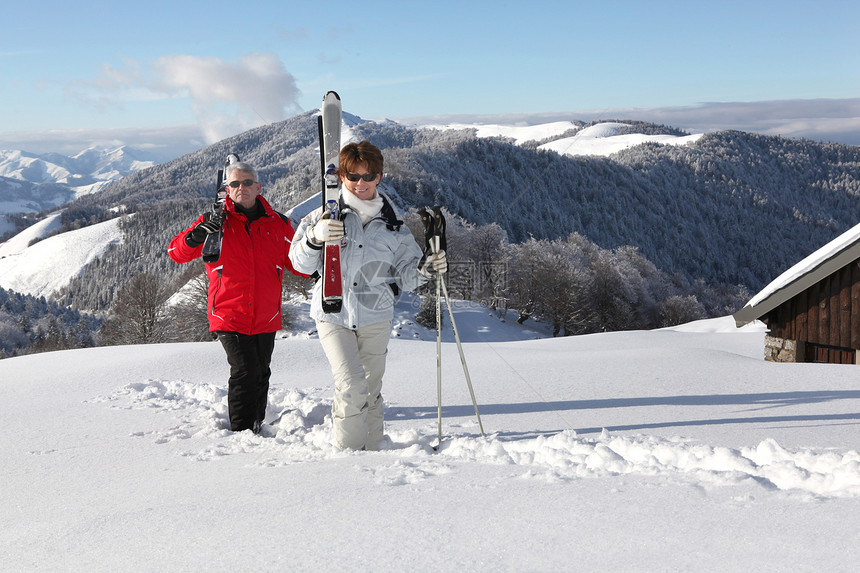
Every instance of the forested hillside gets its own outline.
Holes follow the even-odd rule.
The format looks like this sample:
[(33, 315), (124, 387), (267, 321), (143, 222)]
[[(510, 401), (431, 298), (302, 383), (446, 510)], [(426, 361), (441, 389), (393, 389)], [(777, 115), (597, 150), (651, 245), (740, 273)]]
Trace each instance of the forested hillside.
[(36, 352), (95, 346), (93, 334), (101, 322), (91, 315), (79, 312), (55, 302), (9, 291), (0, 287), (0, 358), (16, 355), (20, 352)]
[(498, 222), (508, 233), (511, 241), (520, 242), (531, 236), (552, 239), (576, 231), (606, 249), (633, 244), (662, 270), (715, 283), (741, 284), (752, 290), (760, 289), (780, 272), (860, 220), (860, 148), (824, 144), (736, 132), (709, 134), (690, 146), (643, 144), (609, 157), (563, 157), (554, 153), (534, 152), (494, 140), (468, 139), (454, 144), (443, 154), (435, 146), (393, 150), (390, 179), (404, 197), (411, 197), (416, 204), (440, 203), (474, 223)]
[[(521, 245), (530, 239), (567, 240), (571, 233), (610, 253), (629, 247), (688, 295), (694, 285), (707, 285), (711, 289), (755, 292), (790, 265), (860, 221), (859, 180), (860, 148), (736, 132), (713, 132), (686, 146), (643, 144), (608, 157), (571, 157), (540, 150), (537, 142), (519, 146), (503, 139), (478, 139), (471, 130), (451, 131), (407, 128), (394, 122), (371, 123), (346, 115), (355, 137), (376, 143), (386, 154), (386, 186), (405, 209), (436, 204), (480, 227), (496, 222), (506, 242)], [(118, 287), (141, 272), (155, 272), (169, 282), (185, 271), (166, 257), (167, 241), (210, 205), (217, 170), (228, 152), (259, 166), (264, 194), (283, 212), (320, 189), (315, 114), (307, 113), (276, 124), (252, 130), (180, 158), (134, 174), (72, 204), (62, 216), (67, 229), (133, 211), (138, 215), (124, 222), (125, 242), (89, 268), (62, 293), (78, 309), (107, 309)], [(660, 126), (634, 126), (630, 129), (668, 130)]]

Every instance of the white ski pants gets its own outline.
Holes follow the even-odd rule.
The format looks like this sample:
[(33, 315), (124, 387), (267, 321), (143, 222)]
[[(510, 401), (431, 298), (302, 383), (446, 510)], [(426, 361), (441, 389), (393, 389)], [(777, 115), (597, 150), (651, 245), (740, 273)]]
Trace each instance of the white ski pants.
[(330, 364), (335, 383), (335, 391), (332, 409), (333, 427), (333, 437), (336, 445), (343, 449), (366, 450), (378, 450), (383, 439), (383, 402), (381, 390), (387, 352), (387, 347), (391, 331), (391, 321), (383, 321), (352, 330), (330, 322), (317, 322), (317, 328), (322, 347)]

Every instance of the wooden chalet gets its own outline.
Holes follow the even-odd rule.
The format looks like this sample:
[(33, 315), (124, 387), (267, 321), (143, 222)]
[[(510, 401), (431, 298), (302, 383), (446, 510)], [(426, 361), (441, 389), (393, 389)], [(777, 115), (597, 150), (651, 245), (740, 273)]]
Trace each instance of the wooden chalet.
[(857, 364), (860, 350), (860, 225), (857, 225), (800, 262), (777, 278), (733, 316), (738, 327), (756, 320), (764, 322), (769, 329), (765, 339), (765, 359), (780, 362), (809, 362)]

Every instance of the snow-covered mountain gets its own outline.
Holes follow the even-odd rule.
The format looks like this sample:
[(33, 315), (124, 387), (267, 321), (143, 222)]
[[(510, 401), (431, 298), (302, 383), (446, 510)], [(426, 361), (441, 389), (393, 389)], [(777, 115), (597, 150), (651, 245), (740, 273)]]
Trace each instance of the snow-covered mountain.
[(599, 156), (606, 157), (630, 147), (644, 143), (651, 142), (667, 145), (683, 145), (695, 141), (701, 137), (703, 133), (688, 135), (639, 133), (636, 128), (636, 122), (622, 122), (614, 121), (596, 122), (592, 125), (584, 126), (579, 122), (567, 121), (559, 121), (544, 124), (530, 125), (470, 124), (461, 123), (431, 124), (422, 127), (448, 130), (461, 129), (474, 130), (477, 137), (503, 137), (511, 139), (518, 145), (531, 141), (552, 140), (539, 146), (539, 149), (551, 150), (563, 155), (578, 156)]
[(47, 297), (67, 284), (72, 278), (79, 275), (84, 267), (100, 257), (111, 246), (122, 242), (122, 234), (118, 226), (123, 218), (118, 218), (64, 233), (53, 235), (41, 241), (59, 227), (59, 213), (53, 213), (45, 219), (26, 229), (8, 241), (0, 244), (0, 287), (37, 297)]
[[(143, 151), (123, 146), (115, 148), (89, 148), (71, 157), (56, 153), (34, 154), (19, 150), (0, 150), (0, 214), (35, 212), (63, 205), (83, 195), (96, 192), (108, 184), (136, 171), (149, 167), (169, 158), (157, 158)], [(475, 124), (458, 123), (425, 125), (421, 127), (445, 130), (473, 130), (477, 137), (503, 137), (511, 139), (517, 144), (533, 141), (553, 140), (540, 147), (573, 156), (582, 155), (607, 156), (634, 145), (650, 141), (666, 144), (683, 144), (697, 139), (701, 134), (684, 137), (664, 134), (654, 135), (624, 131), (634, 129), (632, 124), (620, 122), (601, 122), (585, 127), (577, 121), (557, 121), (544, 124), (529, 125)], [(343, 138), (347, 142), (350, 136), (350, 126), (365, 120), (346, 113)]]
[(143, 151), (122, 146), (114, 148), (89, 148), (71, 157), (56, 153), (36, 154), (18, 150), (0, 150), (0, 215), (25, 212), (36, 212), (63, 205), (80, 196), (96, 192), (108, 184), (136, 171), (153, 166), (161, 161)]
[[(692, 134), (670, 127), (623, 119), (586, 124), (572, 120), (533, 125), (442, 124), (416, 129), (392, 121), (370, 122), (345, 113), (344, 141), (354, 137), (376, 142), (386, 153), (386, 182), (402, 210), (438, 203), (476, 226), (498, 224), (513, 244), (532, 238), (551, 241), (577, 233), (604, 250), (632, 246), (661, 272), (678, 277), (681, 285), (718, 285), (720, 296), (687, 287), (680, 295), (694, 295), (720, 309), (709, 316), (718, 316), (738, 302), (735, 298), (754, 292), (797, 261), (799, 255), (811, 252), (857, 222), (860, 212), (853, 198), (860, 192), (860, 180), (850, 166), (860, 159), (858, 148), (738, 132)], [(319, 190), (316, 118), (309, 112), (243, 133), (200, 150), (135, 173), (74, 202), (63, 213), (61, 231), (80, 229), (107, 220), (119, 212), (144, 212), (123, 225), (123, 242), (105, 250), (98, 265), (89, 265), (71, 279), (63, 292), (81, 308), (105, 311), (109, 297), (95, 296), (100, 292), (114, 293), (130, 273), (155, 272), (172, 282), (184, 270), (165, 257), (164, 247), (175, 233), (208, 206), (218, 164), (232, 151), (260, 167), (266, 197), (286, 213)], [(21, 276), (27, 266), (0, 260), (0, 286), (38, 284)], [(21, 260), (28, 260), (27, 249), (79, 244), (71, 237), (29, 246), (34, 237), (16, 240)], [(488, 197), (507, 208), (488, 208)], [(16, 220), (17, 229), (30, 221)]]
[(0, 201), (0, 236), (15, 227), (5, 225), (6, 215), (20, 213), (34, 213), (67, 204), (76, 198), (76, 191), (64, 184), (51, 182), (39, 183), (13, 178), (0, 176), (0, 193), (3, 197)]
[(667, 145), (684, 145), (698, 140), (703, 134), (696, 134), (685, 136), (666, 134), (627, 133), (625, 130), (630, 124), (615, 122), (602, 122), (595, 125), (583, 128), (570, 137), (563, 137), (541, 146), (538, 148), (555, 151), (560, 154), (574, 156), (590, 155), (607, 157), (622, 150), (648, 142), (652, 142)]
[[(16, 186), (21, 190), (16, 194), (7, 192), (0, 202), (0, 212), (38, 211), (49, 206), (58, 206), (83, 194), (95, 192), (103, 186), (132, 172), (152, 166), (155, 162), (139, 159), (139, 152), (122, 147), (114, 149), (88, 149), (72, 157), (55, 154), (36, 155), (18, 151), (0, 151), (0, 191), (5, 184), (11, 189)], [(44, 221), (27, 229), (0, 246), (0, 287), (35, 296), (48, 296), (81, 272), (83, 266), (110, 245), (120, 241), (116, 223), (100, 224), (99, 229), (80, 230), (51, 237), (43, 242), (38, 241), (58, 228), (58, 215), (53, 213)], [(700, 136), (651, 135), (622, 133), (622, 128), (632, 125), (616, 122), (603, 122), (587, 127), (578, 122), (565, 121), (536, 125), (462, 124), (428, 125), (424, 127), (442, 130), (474, 130), (477, 137), (503, 137), (512, 139), (519, 145), (531, 141), (555, 140), (541, 146), (563, 154), (605, 156), (648, 140), (666, 144), (684, 144)], [(343, 141), (353, 140), (352, 127), (365, 121), (348, 113), (344, 116)], [(42, 197), (41, 208), (27, 208), (39, 201), (38, 196), (50, 184), (55, 194)], [(21, 197), (16, 202), (9, 199), (16, 196)], [(62, 189), (67, 189), (69, 194), (63, 196)]]

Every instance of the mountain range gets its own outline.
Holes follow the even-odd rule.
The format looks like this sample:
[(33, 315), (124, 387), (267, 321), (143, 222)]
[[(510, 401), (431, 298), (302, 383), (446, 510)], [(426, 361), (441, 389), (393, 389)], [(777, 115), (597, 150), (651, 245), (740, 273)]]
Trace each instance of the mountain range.
[[(529, 127), (456, 124), (408, 127), (392, 121), (372, 122), (344, 113), (344, 141), (368, 139), (382, 149), (386, 159), (384, 187), (402, 210), (439, 204), (471, 225), (498, 224), (512, 243), (536, 239), (553, 240), (579, 234), (605, 249), (633, 248), (678, 283), (739, 286), (754, 292), (787, 268), (860, 220), (859, 147), (730, 131), (693, 135), (671, 127), (623, 119), (584, 123), (573, 120)], [(186, 271), (168, 259), (164, 250), (170, 238), (211, 205), (217, 170), (229, 152), (258, 166), (265, 196), (284, 213), (317, 193), (320, 185), (315, 111), (276, 123), (250, 130), (197, 151), (126, 175), (65, 205), (46, 234), (5, 249), (7, 261), (0, 260), (0, 287), (11, 288), (12, 276), (20, 286), (29, 265), (13, 264), (11, 257), (26, 257), (30, 242), (121, 217), (108, 246), (92, 246), (101, 256), (69, 275), (68, 284), (54, 293), (79, 309), (105, 310), (119, 286), (135, 274), (152, 270), (171, 282)], [(114, 170), (91, 160), (91, 179)], [(133, 161), (121, 164), (132, 170), (143, 165)], [(59, 179), (30, 185), (59, 185)], [(34, 166), (32, 173), (50, 172)]]
[(0, 215), (26, 212), (35, 213), (64, 205), (81, 196), (95, 192), (133, 172), (153, 166), (160, 162), (158, 158), (142, 150), (122, 146), (114, 148), (88, 148), (71, 157), (57, 153), (36, 154), (21, 150), (0, 150), (0, 190), (4, 199), (0, 203)]

